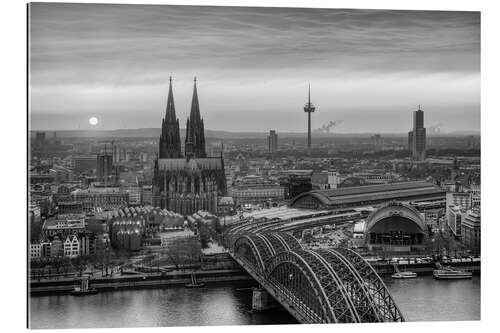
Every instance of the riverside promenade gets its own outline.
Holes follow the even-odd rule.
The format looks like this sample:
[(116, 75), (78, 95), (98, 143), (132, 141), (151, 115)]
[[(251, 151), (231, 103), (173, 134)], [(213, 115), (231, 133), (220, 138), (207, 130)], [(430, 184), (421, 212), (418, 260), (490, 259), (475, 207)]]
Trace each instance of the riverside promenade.
[[(124, 274), (119, 276), (89, 278), (89, 282), (92, 287), (101, 290), (110, 290), (127, 289), (185, 285), (191, 282), (191, 277), (194, 273), (198, 282), (202, 282), (206, 284), (242, 281), (248, 281), (252, 279), (243, 269), (227, 269), (225, 270), (185, 270), (157, 273)], [(45, 294), (68, 293), (72, 291), (75, 286), (79, 284), (81, 277), (73, 277), (69, 278), (65, 278), (30, 281), (30, 294)]]
[[(225, 253), (214, 257), (211, 263), (206, 262), (203, 266), (159, 272), (155, 271), (149, 272), (131, 272), (122, 274), (116, 273), (112, 276), (99, 276), (89, 277), (89, 282), (92, 287), (101, 290), (112, 290), (146, 288), (155, 288), (167, 286), (182, 286), (191, 282), (191, 277), (194, 273), (198, 282), (209, 284), (238, 282), (239, 281), (251, 281), (254, 279)], [(37, 280), (31, 279), (29, 285), (29, 291), (31, 295), (42, 294), (53, 294), (70, 293), (79, 283), (82, 277), (77, 276)], [(415, 272), (419, 275), (431, 275), (436, 266), (434, 262), (426, 263), (411, 263), (398, 265), (399, 269)], [(475, 275), (480, 273), (480, 261), (475, 262), (466, 262), (444, 263), (453, 267), (472, 271)], [(394, 273), (394, 265), (389, 263), (371, 263), (372, 266), (379, 275), (389, 275)]]

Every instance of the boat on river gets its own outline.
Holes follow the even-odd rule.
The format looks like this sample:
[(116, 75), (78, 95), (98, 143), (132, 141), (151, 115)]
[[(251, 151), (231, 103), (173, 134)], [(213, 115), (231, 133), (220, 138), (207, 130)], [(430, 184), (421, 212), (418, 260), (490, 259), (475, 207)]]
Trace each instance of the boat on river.
[(397, 279), (406, 279), (415, 278), (417, 277), (417, 273), (409, 271), (400, 271), (397, 265), (397, 264), (392, 265), (394, 266), (395, 273), (391, 275), (392, 278)]
[(397, 279), (404, 279), (415, 278), (417, 277), (417, 273), (408, 271), (403, 271), (405, 272), (397, 272), (391, 275), (392, 278)]
[(88, 277), (86, 280), (85, 278), (80, 281), (80, 285), (74, 288), (74, 290), (70, 293), (74, 296), (82, 296), (96, 294), (98, 293), (98, 289), (91, 287), (89, 287), (89, 281)]
[(433, 272), (433, 276), (437, 279), (468, 279), (472, 278), (472, 272), (464, 270), (452, 269), (454, 268), (448, 267), (442, 267), (442, 268), (434, 270)]

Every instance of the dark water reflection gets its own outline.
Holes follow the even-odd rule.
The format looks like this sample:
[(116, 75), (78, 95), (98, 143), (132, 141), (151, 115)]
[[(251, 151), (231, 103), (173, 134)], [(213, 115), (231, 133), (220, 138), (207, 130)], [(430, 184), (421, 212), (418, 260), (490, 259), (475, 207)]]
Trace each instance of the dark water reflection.
[(76, 297), (68, 295), (52, 296), (39, 296), (31, 297), (31, 328), (84, 328), (107, 327), (140, 327), (165, 326), (222, 325), (286, 324), (296, 322), (293, 317), (283, 310), (275, 310), (263, 312), (251, 312), (251, 306), (252, 292), (248, 285), (216, 286), (200, 289), (171, 288), (157, 289), (128, 290), (108, 292), (82, 297)]
[[(156, 289), (129, 290), (106, 292), (84, 297), (75, 297), (68, 295), (31, 297), (31, 328), (75, 328), (120, 327), (182, 326), (205, 325), (246, 325), (295, 323), (294, 318), (283, 310), (275, 310), (257, 313), (251, 311), (252, 293), (247, 284), (235, 286), (217, 286), (201, 289), (172, 288)], [(480, 278), (475, 276), (472, 280), (450, 281), (437, 281), (430, 277), (420, 277), (412, 280), (398, 280), (384, 279), (387, 285), (408, 320), (417, 321), (446, 320), (480, 320)]]
[(469, 280), (436, 280), (431, 276), (425, 276), (414, 279), (400, 280), (393, 280), (389, 277), (383, 279), (404, 315), (407, 321), (446, 321), (469, 320), (480, 320), (480, 276), (475, 276)]

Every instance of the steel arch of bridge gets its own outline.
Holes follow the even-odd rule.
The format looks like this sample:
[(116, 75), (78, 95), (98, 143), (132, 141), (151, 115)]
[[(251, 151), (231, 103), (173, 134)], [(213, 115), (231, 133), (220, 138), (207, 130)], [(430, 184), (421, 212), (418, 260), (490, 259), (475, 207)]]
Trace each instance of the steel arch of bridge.
[(304, 250), (297, 239), (287, 233), (279, 232), (275, 233), (249, 234), (239, 235), (234, 242), (231, 253), (243, 266), (262, 285), (301, 322), (306, 323), (331, 323), (404, 321), (404, 317), (389, 293), (385, 285), (373, 268), (355, 251), (344, 248), (337, 248), (326, 250)]
[(236, 240), (234, 244), (234, 251), (235, 255), (239, 255), (249, 263), (257, 271), (263, 273), (265, 270), (265, 262), (271, 257), (271, 253), (270, 253), (266, 244), (259, 236), (255, 235), (243, 235)]
[(343, 248), (335, 249), (347, 258), (363, 278), (364, 278), (365, 284), (373, 297), (373, 301), (381, 313), (384, 321), (404, 321), (404, 317), (393, 299), (384, 283), (370, 264), (359, 254), (351, 249)]

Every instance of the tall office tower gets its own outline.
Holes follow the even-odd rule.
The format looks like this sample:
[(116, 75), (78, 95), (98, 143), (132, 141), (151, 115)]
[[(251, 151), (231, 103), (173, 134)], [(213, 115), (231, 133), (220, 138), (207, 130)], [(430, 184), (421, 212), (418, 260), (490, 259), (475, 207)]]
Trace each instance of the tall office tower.
[(270, 153), (274, 153), (277, 151), (278, 141), (278, 136), (275, 130), (270, 130), (268, 138), (268, 149)]
[(42, 143), (45, 141), (46, 137), (46, 136), (45, 132), (36, 132), (35, 137), (36, 142), (41, 144)]
[(97, 157), (97, 168), (96, 172), (97, 176), (97, 181), (102, 182), (107, 186), (110, 180), (110, 179), (113, 175), (113, 155), (109, 153), (105, 150), (104, 153), (98, 154)]
[(424, 126), (424, 112), (420, 108), (420, 104), (418, 110), (413, 112), (413, 130), (408, 133), (408, 147), (410, 151), (411, 149), (413, 159), (423, 161), (421, 160), (425, 160), (426, 146), (426, 130)]
[(181, 148), (181, 143), (179, 126), (179, 122), (176, 116), (173, 94), (172, 89), (172, 79), (170, 76), (169, 81), (169, 90), (167, 100), (166, 112), (165, 116), (162, 121), (162, 130), (160, 138), (159, 149), (159, 158), (178, 158), (182, 157)]
[(112, 149), (113, 163), (119, 163), (120, 161), (120, 148), (119, 144), (114, 144), (116, 143), (112, 142)]
[(373, 141), (374, 149), (376, 151), (378, 151), (382, 149), (382, 138), (380, 134), (376, 134), (372, 137)]
[(311, 113), (315, 111), (315, 106), (311, 103), (310, 94), (310, 86), (309, 84), (308, 91), (308, 101), (304, 107), (304, 113), (305, 111), (308, 115), (308, 131), (307, 144), (307, 148), (310, 149), (311, 147)]
[(207, 157), (205, 146), (204, 125), (203, 120), (200, 115), (200, 112), (198, 99), (196, 83), (196, 76), (194, 79), (194, 84), (192, 102), (190, 115), (187, 120), (186, 127), (185, 152), (185, 157), (203, 158)]

